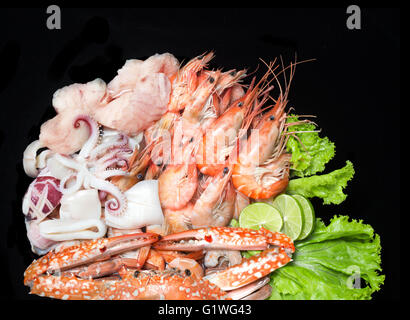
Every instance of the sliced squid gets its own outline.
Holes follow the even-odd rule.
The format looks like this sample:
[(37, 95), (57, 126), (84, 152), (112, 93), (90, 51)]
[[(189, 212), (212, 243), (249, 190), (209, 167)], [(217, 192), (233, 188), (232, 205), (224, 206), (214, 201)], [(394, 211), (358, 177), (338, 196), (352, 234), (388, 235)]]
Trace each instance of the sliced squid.
[(25, 221), (27, 233), (27, 236), (30, 242), (32, 251), (35, 253), (39, 254), (43, 254), (47, 252), (56, 245), (56, 242), (50, 239), (44, 238), (40, 233), (38, 224), (34, 221)]
[(114, 228), (125, 229), (140, 228), (149, 225), (162, 225), (164, 219), (158, 194), (158, 180), (145, 180), (138, 183), (124, 193), (127, 199), (127, 209), (122, 215), (116, 216), (106, 213), (105, 218), (106, 224)]
[(55, 177), (60, 180), (72, 174), (74, 171), (63, 165), (58, 159), (55, 154), (52, 154), (47, 160), (47, 165), (46, 165), (49, 171), (51, 176)]
[(37, 153), (38, 150), (42, 148), (42, 143), (38, 140), (34, 141), (28, 145), (23, 154), (23, 165), (25, 173), (29, 176), (33, 178), (37, 176), (39, 172), (36, 161)]
[(107, 228), (103, 221), (99, 219), (86, 219), (82, 220), (66, 219), (57, 219), (55, 220), (48, 220), (44, 221), (39, 224), (39, 229), (41, 236), (47, 239), (58, 241), (62, 241), (80, 239), (95, 239), (103, 237), (106, 234)]
[(101, 203), (99, 197), (98, 190), (94, 189), (90, 189), (86, 190), (80, 190), (72, 194), (62, 196), (61, 200), (60, 215), (60, 219), (65, 220), (74, 220), (95, 219), (99, 219), (101, 216)]

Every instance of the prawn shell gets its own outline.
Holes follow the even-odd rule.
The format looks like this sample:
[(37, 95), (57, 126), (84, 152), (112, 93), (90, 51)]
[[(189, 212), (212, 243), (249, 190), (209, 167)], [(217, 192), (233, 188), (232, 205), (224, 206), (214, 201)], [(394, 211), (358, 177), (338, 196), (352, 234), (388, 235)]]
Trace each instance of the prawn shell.
[(233, 169), (232, 180), (234, 187), (240, 192), (246, 196), (253, 199), (267, 199), (271, 197), (274, 197), (284, 191), (288, 185), (289, 182), (288, 175), (268, 185), (263, 185), (259, 184), (255, 178), (254, 173), (255, 168), (243, 166), (236, 164)]
[(191, 164), (169, 165), (160, 176), (158, 180), (160, 201), (163, 208), (168, 208), (174, 210), (180, 209), (186, 206), (193, 196), (196, 190), (198, 183), (198, 177), (196, 163)]

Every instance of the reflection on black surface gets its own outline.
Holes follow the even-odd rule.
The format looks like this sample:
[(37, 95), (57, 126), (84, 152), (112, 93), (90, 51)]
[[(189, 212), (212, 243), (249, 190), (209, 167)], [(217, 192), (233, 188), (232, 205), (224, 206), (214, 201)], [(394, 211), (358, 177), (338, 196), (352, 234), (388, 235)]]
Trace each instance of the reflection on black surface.
[(67, 43), (57, 55), (53, 61), (49, 70), (48, 75), (51, 80), (60, 80), (63, 76), (69, 65), (74, 62), (76, 58), (84, 52), (90, 44), (95, 43), (101, 44), (107, 41), (109, 34), (109, 25), (107, 19), (100, 17), (93, 17), (88, 20), (80, 34), (67, 42)]
[(21, 48), (19, 44), (15, 41), (8, 41), (0, 50), (0, 68), (1, 72), (0, 83), (0, 93), (9, 85), (16, 75), (18, 64), (20, 58), (21, 52)]

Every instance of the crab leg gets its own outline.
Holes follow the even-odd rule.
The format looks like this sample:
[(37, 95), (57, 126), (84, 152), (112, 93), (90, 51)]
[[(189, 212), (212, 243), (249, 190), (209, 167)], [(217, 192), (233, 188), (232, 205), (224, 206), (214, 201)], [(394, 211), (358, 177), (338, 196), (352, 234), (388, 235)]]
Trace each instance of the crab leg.
[(244, 228), (216, 227), (204, 228), (190, 230), (165, 236), (159, 241), (153, 245), (156, 250), (169, 250), (194, 251), (206, 249), (243, 250), (265, 250), (271, 245), (280, 246), (294, 252), (294, 246), (292, 240), (283, 233), (273, 232), (263, 228), (256, 230)]
[(29, 294), (35, 294), (40, 296), (65, 300), (87, 300), (91, 299), (95, 300), (99, 300), (103, 299), (104, 290), (103, 289), (107, 284), (116, 282), (114, 280), (95, 280), (81, 279), (74, 276), (64, 276), (42, 275), (33, 279), (29, 284), (31, 289)]
[(204, 279), (206, 279), (220, 288), (225, 291), (237, 289), (256, 281), (269, 274), (275, 270), (283, 266), (292, 260), (286, 253), (285, 249), (278, 247), (268, 249), (248, 259), (244, 259), (242, 263), (228, 268), (222, 271), (205, 276)]
[(137, 233), (108, 238), (102, 238), (89, 241), (85, 241), (78, 245), (66, 248), (57, 252), (51, 251), (46, 255), (39, 259), (34, 261), (26, 270), (24, 274), (24, 284), (29, 285), (31, 281), (40, 275), (48, 273), (60, 272), (93, 262), (106, 260), (115, 255), (142, 247), (157, 241), (159, 236), (152, 233)]
[(269, 284), (267, 284), (265, 285), (257, 291), (254, 292), (243, 298), (241, 299), (244, 300), (264, 300), (271, 296), (272, 290), (273, 290), (271, 285)]
[(187, 258), (191, 259), (196, 260), (202, 259), (205, 255), (205, 254), (203, 250), (193, 251), (189, 253), (183, 253), (179, 251), (175, 251), (161, 250), (162, 251), (158, 251), (158, 252), (164, 259), (166, 263), (169, 263), (176, 258)]
[(116, 257), (106, 261), (96, 262), (84, 267), (81, 267), (77, 269), (71, 269), (65, 273), (72, 274), (84, 279), (98, 278), (113, 274), (113, 273), (117, 272), (124, 266), (129, 268), (140, 269), (144, 266), (145, 260), (141, 261), (137, 259), (129, 258)]
[(227, 293), (227, 297), (228, 297), (234, 300), (244, 299), (245, 298), (251, 294), (255, 292), (269, 283), (270, 278), (269, 277), (265, 277), (261, 279), (258, 279), (260, 280), (254, 282), (235, 290), (233, 290)]

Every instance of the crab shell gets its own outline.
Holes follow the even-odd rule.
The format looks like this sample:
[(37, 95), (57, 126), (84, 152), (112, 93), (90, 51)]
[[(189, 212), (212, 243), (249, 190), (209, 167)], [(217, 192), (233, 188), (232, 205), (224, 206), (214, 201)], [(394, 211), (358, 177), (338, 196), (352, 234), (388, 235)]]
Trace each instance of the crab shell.
[[(233, 292), (239, 289), (248, 293), (266, 283), (260, 279), (268, 279), (267, 275), (291, 261), (290, 252), (294, 251), (293, 241), (285, 235), (262, 229), (257, 231), (241, 228), (214, 227), (187, 231), (163, 237), (159, 242), (159, 235), (147, 233), (137, 233), (83, 242), (79, 245), (69, 247), (57, 252), (52, 251), (29, 266), (25, 273), (24, 283), (30, 287), (32, 294), (61, 299), (94, 299), (101, 300), (156, 299), (229, 299), (239, 295)], [(204, 249), (227, 248), (233, 250), (265, 250), (260, 253), (222, 271), (201, 277), (173, 269), (140, 271), (134, 271), (116, 255), (152, 244), (158, 250), (200, 251)], [(96, 279), (91, 279), (87, 272), (85, 278), (75, 274), (76, 266), (95, 266), (89, 270), (98, 269)], [(110, 272), (102, 271), (104, 266), (114, 266)], [(143, 264), (132, 268), (140, 269)]]
[(182, 273), (171, 270), (172, 271), (159, 273), (150, 271), (132, 272), (128, 272), (120, 281), (116, 280), (96, 280), (80, 279), (74, 276), (60, 277), (49, 275), (37, 277), (33, 282), (31, 286), (31, 293), (43, 296), (65, 300), (165, 300), (220, 300), (228, 299), (227, 293), (223, 291), (217, 286), (204, 279), (197, 279), (182, 274)]

